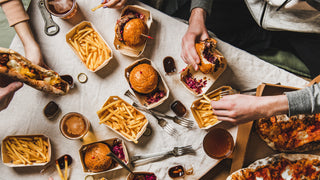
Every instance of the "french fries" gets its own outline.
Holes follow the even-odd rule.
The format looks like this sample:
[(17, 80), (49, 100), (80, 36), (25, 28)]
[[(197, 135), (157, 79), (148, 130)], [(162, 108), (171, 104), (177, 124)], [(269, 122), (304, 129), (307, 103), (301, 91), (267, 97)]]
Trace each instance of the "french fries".
[(78, 54), (80, 58), (86, 66), (90, 70), (94, 71), (102, 64), (111, 57), (111, 51), (104, 41), (96, 31), (88, 24), (82, 28), (77, 28), (75, 31), (74, 35), (68, 38), (69, 43), (74, 49)]
[(200, 128), (202, 128), (210, 126), (216, 124), (218, 121), (217, 116), (213, 113), (211, 103), (210, 105), (210, 101), (214, 100), (216, 101), (220, 99), (220, 95), (216, 95), (220, 92), (212, 94), (209, 96), (208, 96), (204, 94), (203, 97), (195, 102), (193, 107), (192, 108), (196, 120)]
[(116, 96), (111, 96), (103, 106), (100, 110), (96, 111), (99, 118), (99, 123), (101, 124), (102, 123), (108, 126), (128, 139), (137, 144), (138, 134), (142, 129), (148, 121), (147, 120), (143, 114), (137, 110), (132, 106), (118, 97)]
[(11, 163), (14, 164), (19, 165), (17, 164), (31, 165), (35, 163), (44, 163), (49, 161), (50, 160), (49, 153), (49, 145), (47, 139), (44, 138), (40, 136), (32, 136), (28, 137), (9, 137), (3, 141), (3, 148)]

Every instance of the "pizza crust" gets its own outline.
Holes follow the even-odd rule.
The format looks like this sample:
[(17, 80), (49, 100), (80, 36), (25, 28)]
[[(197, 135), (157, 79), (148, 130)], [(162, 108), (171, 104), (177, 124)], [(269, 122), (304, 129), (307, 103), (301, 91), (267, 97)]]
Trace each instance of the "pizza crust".
[[(280, 153), (282, 154), (277, 154), (261, 159), (258, 160), (253, 163), (246, 168), (243, 168), (236, 171), (229, 175), (226, 180), (245, 180), (244, 174), (249, 170), (251, 170), (253, 171), (259, 168), (260, 167), (272, 164), (273, 163), (279, 161), (280, 158), (285, 158), (292, 162), (298, 161), (303, 159), (314, 160), (319, 160), (320, 162), (320, 156), (316, 155), (308, 154), (290, 154)], [(287, 178), (290, 179), (290, 177)]]
[[(69, 92), (69, 84), (63, 80), (59, 77), (59, 79), (65, 88), (63, 89), (65, 90), (59, 89), (51, 85), (47, 82), (42, 80), (36, 80), (28, 77), (18, 72), (9, 70), (8, 68), (4, 66), (0, 66), (0, 74), (4, 74), (4, 75), (8, 76), (14, 80), (20, 81), (32, 87), (44, 92), (57, 95), (63, 95)], [(33, 64), (28, 60), (24, 57), (18, 53), (10, 49), (2, 48), (0, 46), (0, 53), (5, 53), (9, 54), (9, 58), (11, 61), (11, 59), (15, 60), (19, 63), (26, 65), (27, 67), (31, 67), (38, 70), (42, 74), (58, 74), (52, 70), (48, 70), (40, 66)]]

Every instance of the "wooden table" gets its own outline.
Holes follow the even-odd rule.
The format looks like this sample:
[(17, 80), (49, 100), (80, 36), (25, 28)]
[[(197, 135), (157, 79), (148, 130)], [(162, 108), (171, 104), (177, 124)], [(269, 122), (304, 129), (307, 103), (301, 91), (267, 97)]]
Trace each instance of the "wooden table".
[[(150, 35), (156, 39), (148, 41), (144, 53), (140, 58), (131, 58), (118, 53), (113, 46), (115, 24), (120, 14), (120, 10), (108, 9), (99, 9), (95, 12), (91, 12), (91, 9), (101, 2), (78, 0), (79, 12), (74, 19), (67, 21), (54, 17), (54, 21), (60, 26), (60, 32), (54, 36), (46, 36), (43, 30), (44, 23), (37, 5), (38, 1), (32, 1), (28, 11), (31, 18), (31, 25), (35, 36), (40, 45), (45, 59), (48, 65), (60, 74), (69, 74), (73, 76), (75, 81), (75, 86), (68, 95), (58, 97), (45, 94), (26, 85), (18, 91), (7, 109), (0, 112), (0, 138), (2, 139), (9, 135), (28, 134), (45, 134), (50, 138), (53, 149), (52, 161), (64, 154), (70, 154), (74, 160), (71, 170), (70, 179), (83, 179), (86, 175), (82, 170), (78, 151), (81, 145), (90, 141), (121, 137), (103, 125), (99, 125), (96, 112), (110, 96), (117, 95), (130, 103), (133, 102), (122, 94), (129, 88), (124, 76), (124, 69), (136, 60), (145, 57), (150, 59), (162, 75), (170, 90), (170, 97), (157, 109), (172, 115), (169, 106), (175, 100), (179, 100), (188, 108), (196, 98), (185, 89), (179, 81), (179, 73), (171, 75), (165, 75), (162, 63), (164, 57), (171, 56), (175, 59), (178, 73), (186, 66), (180, 57), (181, 45), (181, 39), (187, 29), (187, 25), (152, 8), (138, 2), (137, 4), (150, 10), (153, 17), (153, 23), (150, 30)], [(162, 130), (151, 116), (147, 115), (153, 132), (151, 136), (141, 138), (138, 145), (131, 142), (125, 142), (130, 155), (151, 153), (169, 150), (176, 146), (182, 146), (191, 144), (196, 151), (196, 155), (189, 155), (168, 158), (164, 160), (136, 167), (134, 171), (150, 171), (155, 173), (159, 179), (168, 179), (167, 171), (169, 167), (179, 164), (186, 166), (193, 166), (195, 174), (185, 177), (185, 179), (198, 179), (219, 162), (212, 159), (205, 154), (202, 148), (202, 140), (207, 131), (199, 129), (197, 125), (191, 130), (179, 126), (170, 121), (170, 123), (179, 130), (180, 136), (176, 138), (169, 136)], [(273, 83), (301, 87), (306, 84), (306, 81), (259, 59), (222, 41), (218, 40), (218, 48), (224, 55), (228, 62), (228, 68), (210, 89), (215, 89), (223, 85), (229, 85), (238, 90), (244, 90), (254, 88), (263, 82)], [(71, 49), (66, 43), (65, 35), (71, 28), (82, 20), (86, 20), (91, 22), (111, 47), (114, 53), (114, 57), (106, 67), (95, 73), (88, 71)], [(72, 111), (81, 113), (87, 117), (91, 123), (91, 132), (84, 141), (76, 140), (69, 140), (63, 137), (58, 128), (59, 121), (64, 114)], [(45, 179), (51, 175), (58, 179), (57, 173), (47, 173), (43, 176), (38, 173), (43, 167), (21, 168), (11, 168), (1, 164), (0, 171), (4, 179)], [(63, 110), (57, 119), (51, 121), (45, 118), (42, 112), (45, 105), (53, 99)], [(109, 179), (125, 179), (128, 173), (126, 170), (122, 169), (100, 175)], [(18, 37), (14, 38), (10, 48), (24, 54), (22, 45)], [(236, 138), (237, 127), (226, 123), (221, 123), (217, 126), (228, 129)], [(83, 85), (76, 80), (77, 75), (82, 72), (88, 74), (88, 82)], [(190, 109), (187, 118), (193, 119)]]

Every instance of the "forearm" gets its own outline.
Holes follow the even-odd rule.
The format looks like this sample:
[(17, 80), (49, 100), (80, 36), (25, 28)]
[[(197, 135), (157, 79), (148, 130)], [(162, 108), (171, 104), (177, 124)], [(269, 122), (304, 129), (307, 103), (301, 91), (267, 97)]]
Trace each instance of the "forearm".
[(14, 24), (14, 28), (20, 39), (25, 49), (27, 49), (29, 47), (38, 48), (38, 45), (34, 38), (34, 37), (28, 22), (26, 21), (24, 21), (19, 23), (15, 25)]
[(261, 97), (260, 103), (258, 106), (258, 110), (260, 107), (262, 117), (270, 117), (276, 115), (283, 114), (287, 114), (289, 110), (288, 100), (286, 96), (287, 95), (280, 95), (276, 96), (267, 96)]
[(290, 116), (298, 114), (312, 114), (319, 113), (320, 111), (320, 84), (316, 84), (312, 86), (301, 90), (291, 92), (287, 92), (286, 94), (289, 102), (289, 114)]
[(199, 26), (197, 25), (205, 26), (206, 16), (207, 14), (205, 10), (201, 8), (194, 8), (191, 12), (191, 14), (189, 20), (189, 25), (192, 26)]
[(191, 3), (191, 7), (190, 9), (192, 13), (193, 9), (197, 8), (201, 8), (201, 9), (205, 10), (206, 13), (210, 15), (212, 6), (213, 0), (192, 0)]

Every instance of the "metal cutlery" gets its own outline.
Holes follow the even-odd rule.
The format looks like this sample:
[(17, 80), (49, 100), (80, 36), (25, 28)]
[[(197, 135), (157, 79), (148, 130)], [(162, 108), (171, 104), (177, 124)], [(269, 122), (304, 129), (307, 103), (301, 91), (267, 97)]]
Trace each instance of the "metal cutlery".
[(148, 110), (148, 109), (138, 105), (138, 104), (134, 102), (133, 105), (134, 107), (138, 108), (138, 109), (146, 112), (152, 114), (152, 113), (156, 115), (157, 116), (168, 119), (172, 120), (176, 123), (189, 129), (193, 129), (192, 128), (194, 124), (194, 122), (185, 118), (176, 116), (170, 116), (165, 114), (158, 111), (152, 110)]
[(144, 109), (156, 119), (157, 119), (158, 123), (168, 134), (172, 136), (176, 136), (178, 135), (178, 131), (169, 124), (168, 123), (167, 121), (163, 119), (158, 117), (155, 113), (152, 112), (148, 109), (142, 107), (136, 103), (137, 101), (137, 100), (133, 94), (128, 90), (125, 93), (125, 95), (132, 99), (134, 101), (133, 106), (140, 110), (144, 110)]
[(172, 150), (165, 152), (151, 154), (145, 155), (136, 155), (131, 158), (131, 162), (133, 162), (144, 159), (159, 157), (172, 156), (179, 156), (190, 153), (194, 153), (195, 152), (190, 144), (186, 146), (178, 147), (174, 147), (173, 150)]
[(124, 95), (128, 97), (133, 101), (137, 103), (139, 103), (135, 96), (128, 90), (127, 90)]
[(106, 155), (112, 158), (114, 160), (120, 164), (118, 165), (120, 165), (133, 174), (135, 173), (122, 161), (122, 160), (117, 157), (118, 156), (113, 153), (114, 152), (110, 152)]
[(133, 105), (134, 106), (139, 109), (148, 113), (151, 112), (150, 114), (154, 113), (155, 114), (160, 117), (172, 120), (176, 123), (180, 125), (189, 129), (193, 129), (192, 128), (194, 124), (194, 121), (190, 120), (187, 119), (182, 117), (176, 116), (170, 116), (155, 110), (150, 110), (144, 107), (137, 104), (138, 102), (135, 96), (128, 90), (124, 94), (135, 102)]
[[(167, 121), (161, 118), (160, 118), (154, 113), (147, 109), (145, 109), (148, 113), (152, 115), (156, 120), (157, 118), (158, 123), (168, 134), (172, 136), (176, 136), (178, 135), (178, 131), (169, 124), (168, 123)], [(135, 107), (140, 110), (144, 109), (143, 108), (134, 102), (133, 105)]]

